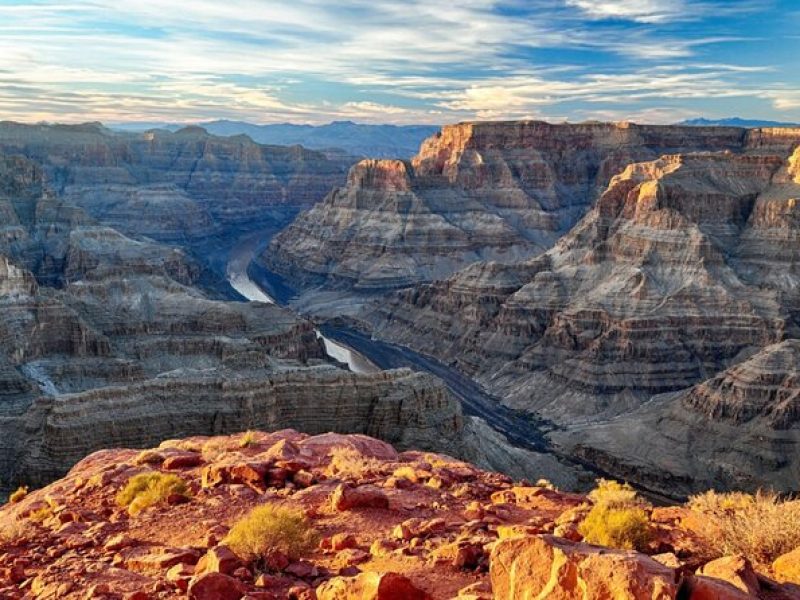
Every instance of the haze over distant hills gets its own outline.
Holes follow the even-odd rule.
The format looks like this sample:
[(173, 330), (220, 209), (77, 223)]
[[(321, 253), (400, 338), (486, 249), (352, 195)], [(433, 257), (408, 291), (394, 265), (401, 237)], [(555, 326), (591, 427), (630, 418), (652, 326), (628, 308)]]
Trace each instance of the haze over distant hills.
[(749, 119), (745, 119), (738, 117), (732, 117), (720, 119), (708, 119), (700, 117), (699, 118), (689, 119), (682, 121), (677, 125), (702, 126), (726, 126), (750, 128), (757, 127), (797, 127), (798, 123), (772, 121), (768, 120)]
[[(197, 124), (213, 135), (228, 136), (246, 134), (258, 143), (277, 145), (294, 145), (298, 144), (310, 149), (322, 149), (339, 148), (357, 156), (385, 158), (406, 158), (415, 154), (423, 140), (432, 135), (440, 128), (436, 126), (424, 125), (401, 126), (360, 124), (349, 121), (339, 121), (319, 126), (289, 123), (261, 125), (238, 121), (221, 120)], [(146, 122), (109, 125), (114, 129), (128, 131), (144, 131), (150, 129), (167, 129), (174, 132), (185, 125)]]

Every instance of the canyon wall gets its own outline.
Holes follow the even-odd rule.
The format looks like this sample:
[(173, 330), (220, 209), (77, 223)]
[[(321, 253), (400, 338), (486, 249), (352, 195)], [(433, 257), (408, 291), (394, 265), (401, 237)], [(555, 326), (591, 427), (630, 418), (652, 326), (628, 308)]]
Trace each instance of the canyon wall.
[(210, 135), (200, 127), (190, 127), (174, 132), (155, 130), (143, 133), (118, 133), (94, 123), (79, 125), (25, 125), (3, 121), (0, 125), (0, 153), (26, 156), (41, 165), (53, 192), (73, 205), (84, 209), (89, 215), (126, 234), (143, 235), (159, 240), (183, 243), (226, 234), (256, 224), (281, 224), (322, 198), (333, 187), (342, 183), (353, 159), (346, 156), (307, 150), (299, 146), (283, 147), (257, 144), (246, 136), (221, 137)]
[(384, 290), (442, 278), (477, 260), (514, 262), (537, 254), (550, 247), (590, 209), (596, 197), (612, 177), (631, 163), (654, 159), (663, 154), (707, 150), (741, 150), (747, 135), (744, 129), (659, 126), (642, 126), (626, 123), (550, 124), (537, 121), (451, 124), (422, 144), (420, 151), (410, 162), (395, 160), (365, 160), (351, 169), (346, 185), (331, 192), (324, 201), (305, 212), (271, 242), (260, 263), (302, 288), (318, 284), (367, 292)]
[[(673, 452), (642, 450), (650, 435), (626, 446), (607, 432), (656, 414), (664, 395), (690, 389), (732, 369), (766, 347), (799, 337), (800, 252), (798, 219), (800, 130), (753, 130), (745, 133), (740, 151), (680, 153), (628, 165), (613, 177), (588, 215), (546, 253), (517, 263), (478, 262), (446, 279), (396, 292), (365, 310), (361, 316), (375, 334), (456, 364), (513, 407), (536, 412), (566, 428), (578, 431), (571, 444), (581, 446), (580, 455), (607, 470), (667, 489), (671, 473), (697, 477), (683, 489), (715, 485), (725, 487), (769, 485), (791, 490), (798, 466), (793, 437), (798, 429), (792, 404), (797, 379), (787, 375), (787, 392), (776, 395), (769, 386), (754, 385), (745, 397), (697, 390), (673, 412), (689, 424), (703, 416), (703, 425), (689, 428), (697, 435), (707, 430), (701, 441), (672, 419), (657, 420), (662, 435), (672, 441)], [(726, 444), (737, 438), (737, 456), (752, 467), (750, 479), (729, 473)], [(746, 413), (755, 402), (762, 417), (729, 423), (722, 417), (733, 410), (720, 401), (742, 402)], [(651, 465), (662, 481), (653, 480), (645, 467), (634, 473), (624, 465), (659, 453), (666, 458)], [(674, 453), (690, 456), (693, 468), (671, 470)], [(729, 433), (716, 435), (715, 422)], [(594, 437), (585, 432), (596, 426), (600, 432)], [(699, 477), (705, 467), (712, 476)]]

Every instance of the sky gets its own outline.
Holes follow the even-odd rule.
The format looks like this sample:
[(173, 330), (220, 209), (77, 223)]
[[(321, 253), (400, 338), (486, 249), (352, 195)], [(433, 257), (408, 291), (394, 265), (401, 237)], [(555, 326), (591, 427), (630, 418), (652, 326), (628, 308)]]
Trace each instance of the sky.
[(733, 116), (800, 122), (800, 0), (224, 0), (33, 0), (0, 0), (0, 119), (34, 122), (142, 122), (187, 123), (226, 118), (261, 123), (288, 122), (319, 124), (339, 119), (368, 123), (437, 124), (477, 119), (616, 120), (668, 123), (699, 116), (714, 118)]

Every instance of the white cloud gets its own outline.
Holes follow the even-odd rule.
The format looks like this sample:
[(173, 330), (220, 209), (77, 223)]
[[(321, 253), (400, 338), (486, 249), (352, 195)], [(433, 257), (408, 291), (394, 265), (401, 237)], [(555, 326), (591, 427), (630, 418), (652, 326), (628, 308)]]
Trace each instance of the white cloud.
[(617, 19), (649, 24), (659, 24), (680, 21), (693, 21), (710, 16), (725, 16), (763, 11), (773, 4), (773, 0), (608, 0), (565, 0), (567, 6), (576, 8), (592, 19)]
[(685, 0), (566, 0), (567, 5), (578, 8), (589, 16), (596, 19), (606, 19), (610, 18), (625, 19), (645, 23), (660, 23), (685, 18), (688, 12)]
[[(765, 68), (730, 64), (687, 64), (707, 47), (737, 39), (729, 35), (699, 35), (684, 39), (675, 32), (652, 30), (657, 25), (684, 18), (678, 13), (703, 14), (711, 9), (733, 10), (710, 0), (493, 0), (337, 0), (188, 0), (120, 2), (116, 0), (41, 0), (34, 4), (0, 4), (0, 109), (4, 118), (63, 120), (166, 120), (185, 121), (225, 118), (253, 120), (319, 122), (339, 117), (388, 122), (439, 122), (454, 119), (562, 115), (561, 102), (580, 102), (586, 105), (723, 97), (741, 94), (769, 100), (777, 107), (795, 108), (792, 93), (772, 97), (762, 89), (742, 89), (740, 79)], [(532, 65), (531, 50), (579, 50), (617, 56), (616, 64), (588, 76), (580, 63)], [(586, 24), (586, 19), (626, 19), (636, 23), (621, 35), (618, 29)], [(740, 0), (735, 3), (740, 10), (755, 0)], [(515, 11), (498, 11), (500, 4)]]

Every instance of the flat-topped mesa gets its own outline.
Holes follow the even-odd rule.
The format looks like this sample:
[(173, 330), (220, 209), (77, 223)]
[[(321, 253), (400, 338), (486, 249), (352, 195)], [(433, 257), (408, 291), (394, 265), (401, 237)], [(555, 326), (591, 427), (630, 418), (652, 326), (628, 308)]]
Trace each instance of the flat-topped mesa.
[(690, 148), (723, 149), (742, 149), (747, 130), (733, 127), (696, 127), (641, 125), (625, 122), (613, 123), (597, 122), (573, 124), (568, 123), (554, 124), (542, 121), (509, 121), (505, 122), (467, 122), (444, 126), (441, 131), (424, 142), (413, 162), (416, 171), (420, 174), (452, 174), (452, 169), (466, 151), (534, 149), (547, 152), (572, 152), (591, 149), (622, 149), (626, 147), (645, 146), (668, 149)]
[(346, 186), (331, 193), (325, 201), (302, 214), (275, 239), (260, 260), (263, 266), (284, 276), (300, 288), (317, 285), (375, 291), (444, 278), (477, 259), (516, 262), (548, 248), (584, 215), (612, 178), (632, 163), (653, 160), (663, 155), (709, 151), (762, 152), (786, 147), (788, 138), (780, 132), (765, 131), (753, 136), (748, 149), (748, 130), (728, 127), (688, 127), (637, 125), (628, 123), (551, 124), (539, 121), (462, 123), (448, 126), (424, 142), (411, 163), (364, 161), (352, 169)]

